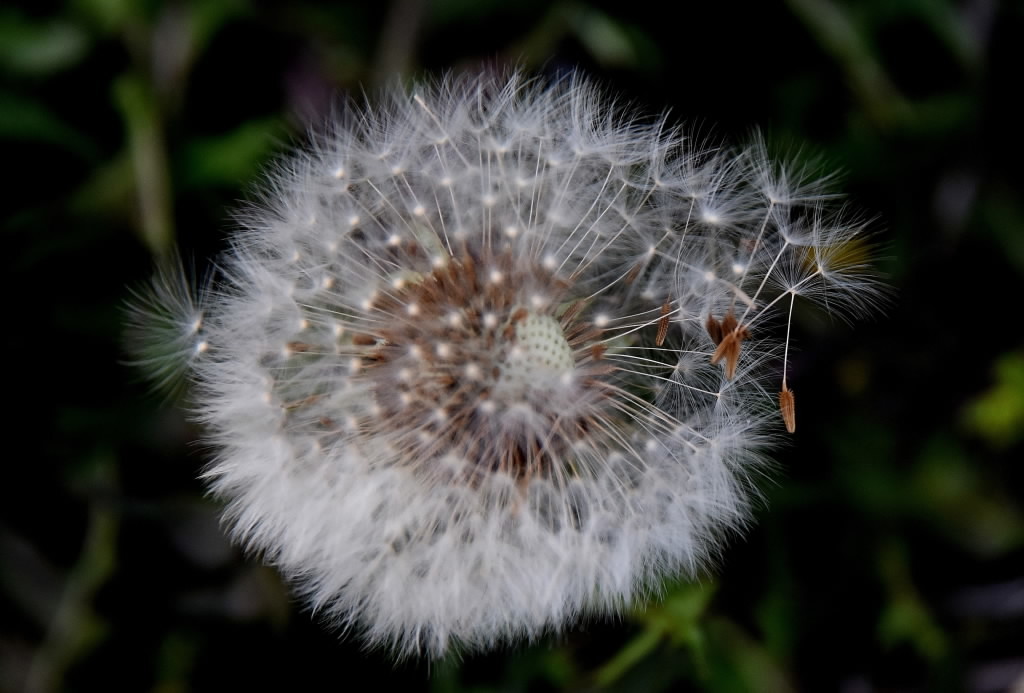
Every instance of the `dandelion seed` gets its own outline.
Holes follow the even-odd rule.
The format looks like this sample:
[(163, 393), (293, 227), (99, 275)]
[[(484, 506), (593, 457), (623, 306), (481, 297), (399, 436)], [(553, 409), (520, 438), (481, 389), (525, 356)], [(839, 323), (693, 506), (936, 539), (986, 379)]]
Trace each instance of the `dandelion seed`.
[[(769, 320), (785, 296), (826, 303), (829, 309), (870, 309), (877, 293), (857, 244), (862, 227), (827, 209), (819, 187), (767, 159), (763, 147), (701, 149), (663, 119), (644, 120), (619, 108), (578, 75), (548, 84), (517, 74), (446, 80), (408, 96), (396, 89), (374, 110), (361, 110), (279, 169), (261, 207), (250, 209), (214, 289), (193, 298), (174, 274), (163, 273), (132, 313), (133, 331), (144, 334), (140, 359), (163, 382), (189, 373), (196, 410), (217, 453), (204, 476), (226, 505), (226, 523), (237, 540), (276, 566), (323, 617), (401, 655), (441, 656), (453, 648), (481, 648), (561, 629), (581, 616), (611, 614), (653, 591), (666, 575), (695, 574), (721, 554), (724, 540), (748, 521), (749, 481), (781, 408), (787, 429), (793, 430), (793, 397), (785, 381), (777, 404), (760, 384), (765, 371), (776, 368), (781, 341)], [(653, 311), (654, 296), (672, 298)]]
[(782, 384), (779, 399), (779, 407), (788, 433), (793, 434), (796, 428), (795, 417), (795, 398), (793, 393), (789, 390), (787, 381), (788, 356), (790, 339), (789, 339), (792, 321), (792, 312), (796, 294), (790, 293), (790, 303), (787, 318), (786, 337), (784, 351)]

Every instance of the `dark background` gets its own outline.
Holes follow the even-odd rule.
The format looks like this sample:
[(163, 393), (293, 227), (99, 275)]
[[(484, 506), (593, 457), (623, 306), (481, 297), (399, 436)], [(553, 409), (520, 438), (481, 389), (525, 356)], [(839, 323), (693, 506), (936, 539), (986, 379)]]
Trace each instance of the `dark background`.
[[(0, 690), (338, 690), (369, 680), (374, 687), (462, 691), (575, 689), (754, 691), (1024, 691), (1024, 341), (1021, 328), (1024, 251), (1022, 55), (1024, 8), (997, 0), (800, 0), (742, 3), (680, 3), (682, 16), (668, 18), (655, 2), (444, 0), (381, 3), (73, 0), (0, 7), (0, 186), (6, 446), (0, 479)], [(399, 663), (319, 626), (269, 570), (231, 548), (218, 529), (216, 508), (196, 479), (208, 455), (182, 409), (153, 395), (124, 361), (120, 328), (127, 291), (148, 277), (155, 257), (177, 244), (201, 266), (223, 246), (236, 202), (248, 196), (263, 164), (324, 122), (331, 107), (391, 79), (476, 67), (514, 62), (546, 74), (580, 67), (649, 112), (668, 106), (676, 117), (741, 143), (757, 125), (779, 151), (799, 151), (842, 171), (852, 205), (873, 215), (881, 267), (894, 293), (888, 310), (851, 327), (801, 315), (790, 381), (800, 397), (799, 430), (778, 461), (754, 530), (728, 548), (717, 571), (696, 585), (667, 585), (667, 600), (612, 622), (585, 623), (557, 639), (442, 664)]]

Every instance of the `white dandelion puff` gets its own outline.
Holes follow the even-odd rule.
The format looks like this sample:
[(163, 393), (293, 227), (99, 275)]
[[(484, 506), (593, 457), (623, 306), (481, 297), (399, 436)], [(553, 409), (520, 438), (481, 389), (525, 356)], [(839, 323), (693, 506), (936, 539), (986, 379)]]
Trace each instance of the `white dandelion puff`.
[[(387, 94), (378, 107), (353, 111), (305, 153), (281, 165), (222, 262), (223, 276), (197, 307), (163, 274), (151, 342), (167, 341), (192, 373), (196, 410), (218, 452), (206, 474), (236, 538), (281, 570), (321, 615), (401, 654), (441, 655), (453, 647), (481, 648), (557, 630), (580, 616), (614, 613), (653, 590), (666, 575), (693, 574), (720, 553), (723, 538), (747, 521), (751, 482), (766, 443), (796, 416), (785, 376), (789, 334), (771, 316), (787, 317), (798, 295), (837, 309), (870, 309), (878, 293), (857, 245), (863, 226), (826, 207), (833, 200), (820, 186), (769, 160), (760, 140), (747, 150), (714, 149), (659, 119), (644, 120), (613, 103), (578, 75), (548, 84), (515, 75), (456, 79)], [(185, 327), (201, 314), (201, 337)], [(135, 326), (149, 325), (145, 311), (135, 312)], [(158, 380), (175, 374), (156, 362)]]

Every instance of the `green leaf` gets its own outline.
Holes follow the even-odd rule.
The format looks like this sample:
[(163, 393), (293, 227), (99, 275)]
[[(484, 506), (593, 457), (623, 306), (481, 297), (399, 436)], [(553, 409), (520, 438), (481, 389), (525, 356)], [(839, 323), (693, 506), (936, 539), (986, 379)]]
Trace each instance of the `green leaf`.
[(995, 556), (1014, 550), (1024, 542), (1024, 517), (997, 482), (988, 475), (983, 465), (947, 435), (935, 435), (928, 443), (914, 471), (910, 495), (923, 510), (922, 514), (940, 527), (965, 548), (977, 554)]
[(879, 638), (883, 646), (891, 648), (904, 643), (909, 644), (928, 660), (937, 661), (945, 655), (949, 645), (943, 632), (937, 624), (926, 603), (916, 589), (911, 576), (906, 546), (892, 541), (885, 544), (879, 552), (879, 571), (890, 598), (883, 608), (878, 627)]
[(79, 26), (63, 20), (32, 21), (11, 10), (0, 12), (0, 66), (15, 75), (36, 76), (45, 76), (76, 65), (84, 56), (89, 46), (88, 37)]
[(180, 162), (185, 186), (198, 187), (216, 185), (236, 187), (251, 179), (260, 166), (274, 149), (278, 133), (281, 129), (279, 122), (273, 118), (249, 121), (228, 134), (194, 140), (185, 146)]
[(0, 139), (22, 140), (54, 145), (88, 159), (94, 158), (98, 155), (97, 148), (88, 138), (65, 123), (39, 102), (8, 92), (0, 91)]
[(72, 4), (73, 10), (104, 32), (113, 33), (122, 29), (141, 15), (146, 15), (151, 8), (152, 3), (135, 0), (74, 0)]
[(1006, 354), (997, 361), (995, 367), (995, 383), (991, 388), (968, 404), (963, 415), (964, 423), (968, 429), (982, 437), (995, 448), (1004, 449), (1024, 438), (1024, 353), (1015, 352)]
[(623, 26), (604, 13), (588, 8), (574, 14), (572, 18), (572, 27), (582, 43), (603, 66), (635, 67), (638, 62), (637, 52), (630, 35)]

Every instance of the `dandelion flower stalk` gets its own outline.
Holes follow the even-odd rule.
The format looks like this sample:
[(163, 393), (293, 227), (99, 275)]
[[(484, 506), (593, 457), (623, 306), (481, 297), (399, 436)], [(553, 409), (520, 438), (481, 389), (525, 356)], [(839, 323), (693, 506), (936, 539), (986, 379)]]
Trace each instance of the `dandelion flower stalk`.
[(878, 291), (866, 265), (842, 250), (861, 237), (863, 225), (835, 207), (823, 180), (769, 158), (759, 138), (743, 150), (712, 146), (659, 118), (644, 119), (616, 104), (580, 75), (547, 82), (511, 75), (455, 78), (386, 93), (376, 107), (355, 108), (303, 152), (279, 164), (259, 201), (242, 214), (243, 227), (220, 263), (221, 275), (193, 299), (164, 274), (133, 308), (132, 324), (159, 381), (187, 370), (196, 412), (217, 452), (204, 476), (226, 504), (226, 521), (234, 537), (278, 568), (320, 615), (400, 654), (442, 655), (454, 647), (472, 650), (558, 630), (579, 617), (613, 613), (653, 591), (665, 575), (694, 574), (720, 554), (725, 537), (746, 524), (753, 477), (778, 426), (777, 406), (764, 384), (779, 368), (780, 340), (771, 322), (781, 297), (803, 298), (854, 312), (871, 308)]

